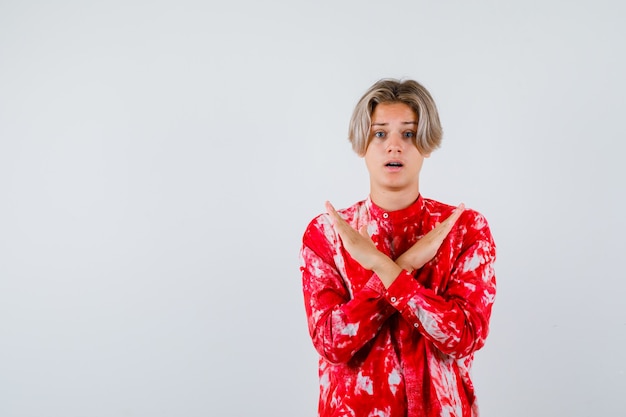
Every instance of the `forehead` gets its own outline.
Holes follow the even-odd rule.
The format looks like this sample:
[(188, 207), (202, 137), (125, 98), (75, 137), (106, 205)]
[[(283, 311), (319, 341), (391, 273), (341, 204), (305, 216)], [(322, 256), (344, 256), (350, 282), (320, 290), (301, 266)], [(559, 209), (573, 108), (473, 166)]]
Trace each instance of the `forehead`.
[(392, 103), (384, 102), (386, 103), (381, 103), (376, 106), (371, 116), (372, 124), (381, 123), (388, 123), (396, 121), (401, 122), (417, 122), (417, 115), (413, 109), (407, 104), (400, 102), (390, 102)]

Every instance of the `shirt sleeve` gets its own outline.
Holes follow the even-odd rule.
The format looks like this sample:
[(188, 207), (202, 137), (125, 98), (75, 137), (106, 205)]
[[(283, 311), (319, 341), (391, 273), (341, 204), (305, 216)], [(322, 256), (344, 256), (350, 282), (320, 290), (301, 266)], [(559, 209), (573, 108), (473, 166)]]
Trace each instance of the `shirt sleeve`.
[(409, 322), (441, 351), (456, 358), (460, 358), (470, 355), (484, 345), (489, 329), (489, 321), (495, 296), (496, 286), (495, 274), (493, 266), (496, 254), (494, 241), (486, 221), (480, 214), (474, 212), (473, 221), (461, 229), (463, 234), (461, 249), (448, 267), (435, 265), (434, 269), (440, 274), (449, 274), (450, 278), (445, 289), (438, 293), (420, 284), (410, 273), (403, 271), (386, 292), (385, 296), (400, 313)]
[(329, 223), (319, 219), (311, 223), (304, 234), (302, 247), (300, 254), (304, 299), (309, 331), (314, 345), (319, 354), (331, 363), (346, 363), (363, 347), (376, 336), (385, 321), (396, 311), (384, 297), (385, 289), (378, 277), (367, 271), (369, 278), (363, 287), (352, 295), (348, 289), (338, 267), (344, 262), (337, 236)]

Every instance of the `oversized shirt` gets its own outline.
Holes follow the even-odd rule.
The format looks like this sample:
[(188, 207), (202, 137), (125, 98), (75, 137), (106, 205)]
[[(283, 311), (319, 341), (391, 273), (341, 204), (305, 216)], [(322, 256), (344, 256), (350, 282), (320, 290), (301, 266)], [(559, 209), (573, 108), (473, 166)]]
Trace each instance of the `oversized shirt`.
[[(474, 353), (484, 345), (496, 289), (494, 269), (495, 247), (488, 224), (483, 216), (474, 210), (465, 209), (443, 242), (434, 258), (413, 273), (403, 270), (387, 290), (377, 275), (359, 265), (345, 250), (328, 214), (321, 214), (312, 220), (305, 231), (300, 255), (304, 298), (309, 330), (314, 346), (319, 354), (319, 417), (326, 417), (466, 417), (479, 415), (470, 373)], [(338, 212), (356, 231), (365, 225), (377, 248), (395, 260), (418, 240), (451, 214), (455, 207), (420, 196), (409, 208), (388, 212), (375, 205), (369, 198)]]

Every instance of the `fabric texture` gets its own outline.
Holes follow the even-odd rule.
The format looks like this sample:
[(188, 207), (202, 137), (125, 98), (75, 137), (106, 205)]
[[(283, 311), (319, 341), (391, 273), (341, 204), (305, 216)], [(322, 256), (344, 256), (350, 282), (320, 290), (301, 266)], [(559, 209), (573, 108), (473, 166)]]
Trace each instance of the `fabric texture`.
[[(470, 374), (474, 353), (483, 346), (488, 333), (490, 316), (496, 290), (494, 267), (495, 245), (487, 222), (481, 214), (466, 208), (444, 241), (435, 257), (421, 268), (411, 273), (404, 270), (387, 290), (375, 274), (363, 268), (347, 254), (326, 213), (311, 220), (305, 231), (300, 255), (304, 299), (309, 331), (315, 348), (319, 354), (319, 417), (433, 417), (437, 416), (474, 417), (479, 414)], [(357, 231), (364, 225), (378, 249), (395, 260), (418, 240), (451, 214), (455, 207), (421, 197), (404, 210), (386, 212), (368, 198), (338, 212)]]

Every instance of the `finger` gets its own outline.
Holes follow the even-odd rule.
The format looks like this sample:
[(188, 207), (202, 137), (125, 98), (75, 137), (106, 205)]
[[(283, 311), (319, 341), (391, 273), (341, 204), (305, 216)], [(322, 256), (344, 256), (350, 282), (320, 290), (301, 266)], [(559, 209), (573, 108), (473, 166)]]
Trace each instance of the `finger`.
[(449, 227), (451, 228), (456, 222), (463, 212), (465, 208), (464, 204), (462, 202), (461, 204), (455, 208), (450, 216), (444, 220), (441, 224), (445, 228)]
[(334, 224), (337, 225), (340, 223), (343, 223), (348, 224), (345, 221), (336, 210), (332, 204), (330, 202), (326, 201), (325, 205), (328, 213), (331, 217), (332, 220), (334, 220)]
[(328, 201), (325, 201), (325, 207), (326, 209), (329, 214), (333, 214), (336, 213), (336, 210), (335, 210), (333, 205)]
[(337, 212), (332, 204), (328, 201), (325, 202), (325, 207), (327, 211), (327, 212), (330, 216), (333, 225), (335, 226), (336, 224), (341, 218)]
[(343, 239), (347, 238), (353, 234), (357, 233), (355, 229), (347, 222), (345, 221), (328, 200), (325, 204), (328, 212), (331, 218), (331, 222), (336, 231)]
[(443, 239), (452, 229), (452, 228), (464, 210), (466, 206), (462, 203), (454, 209), (451, 215), (440, 223), (437, 224), (434, 229), (429, 232), (432, 238)]
[(449, 216), (447, 220), (452, 224), (454, 224), (458, 219), (461, 215), (465, 209), (465, 207), (463, 203), (459, 204), (454, 210), (453, 213)]
[(364, 237), (368, 239), (370, 239), (369, 233), (368, 232), (367, 227), (368, 226), (364, 225), (359, 229), (360, 234)]

